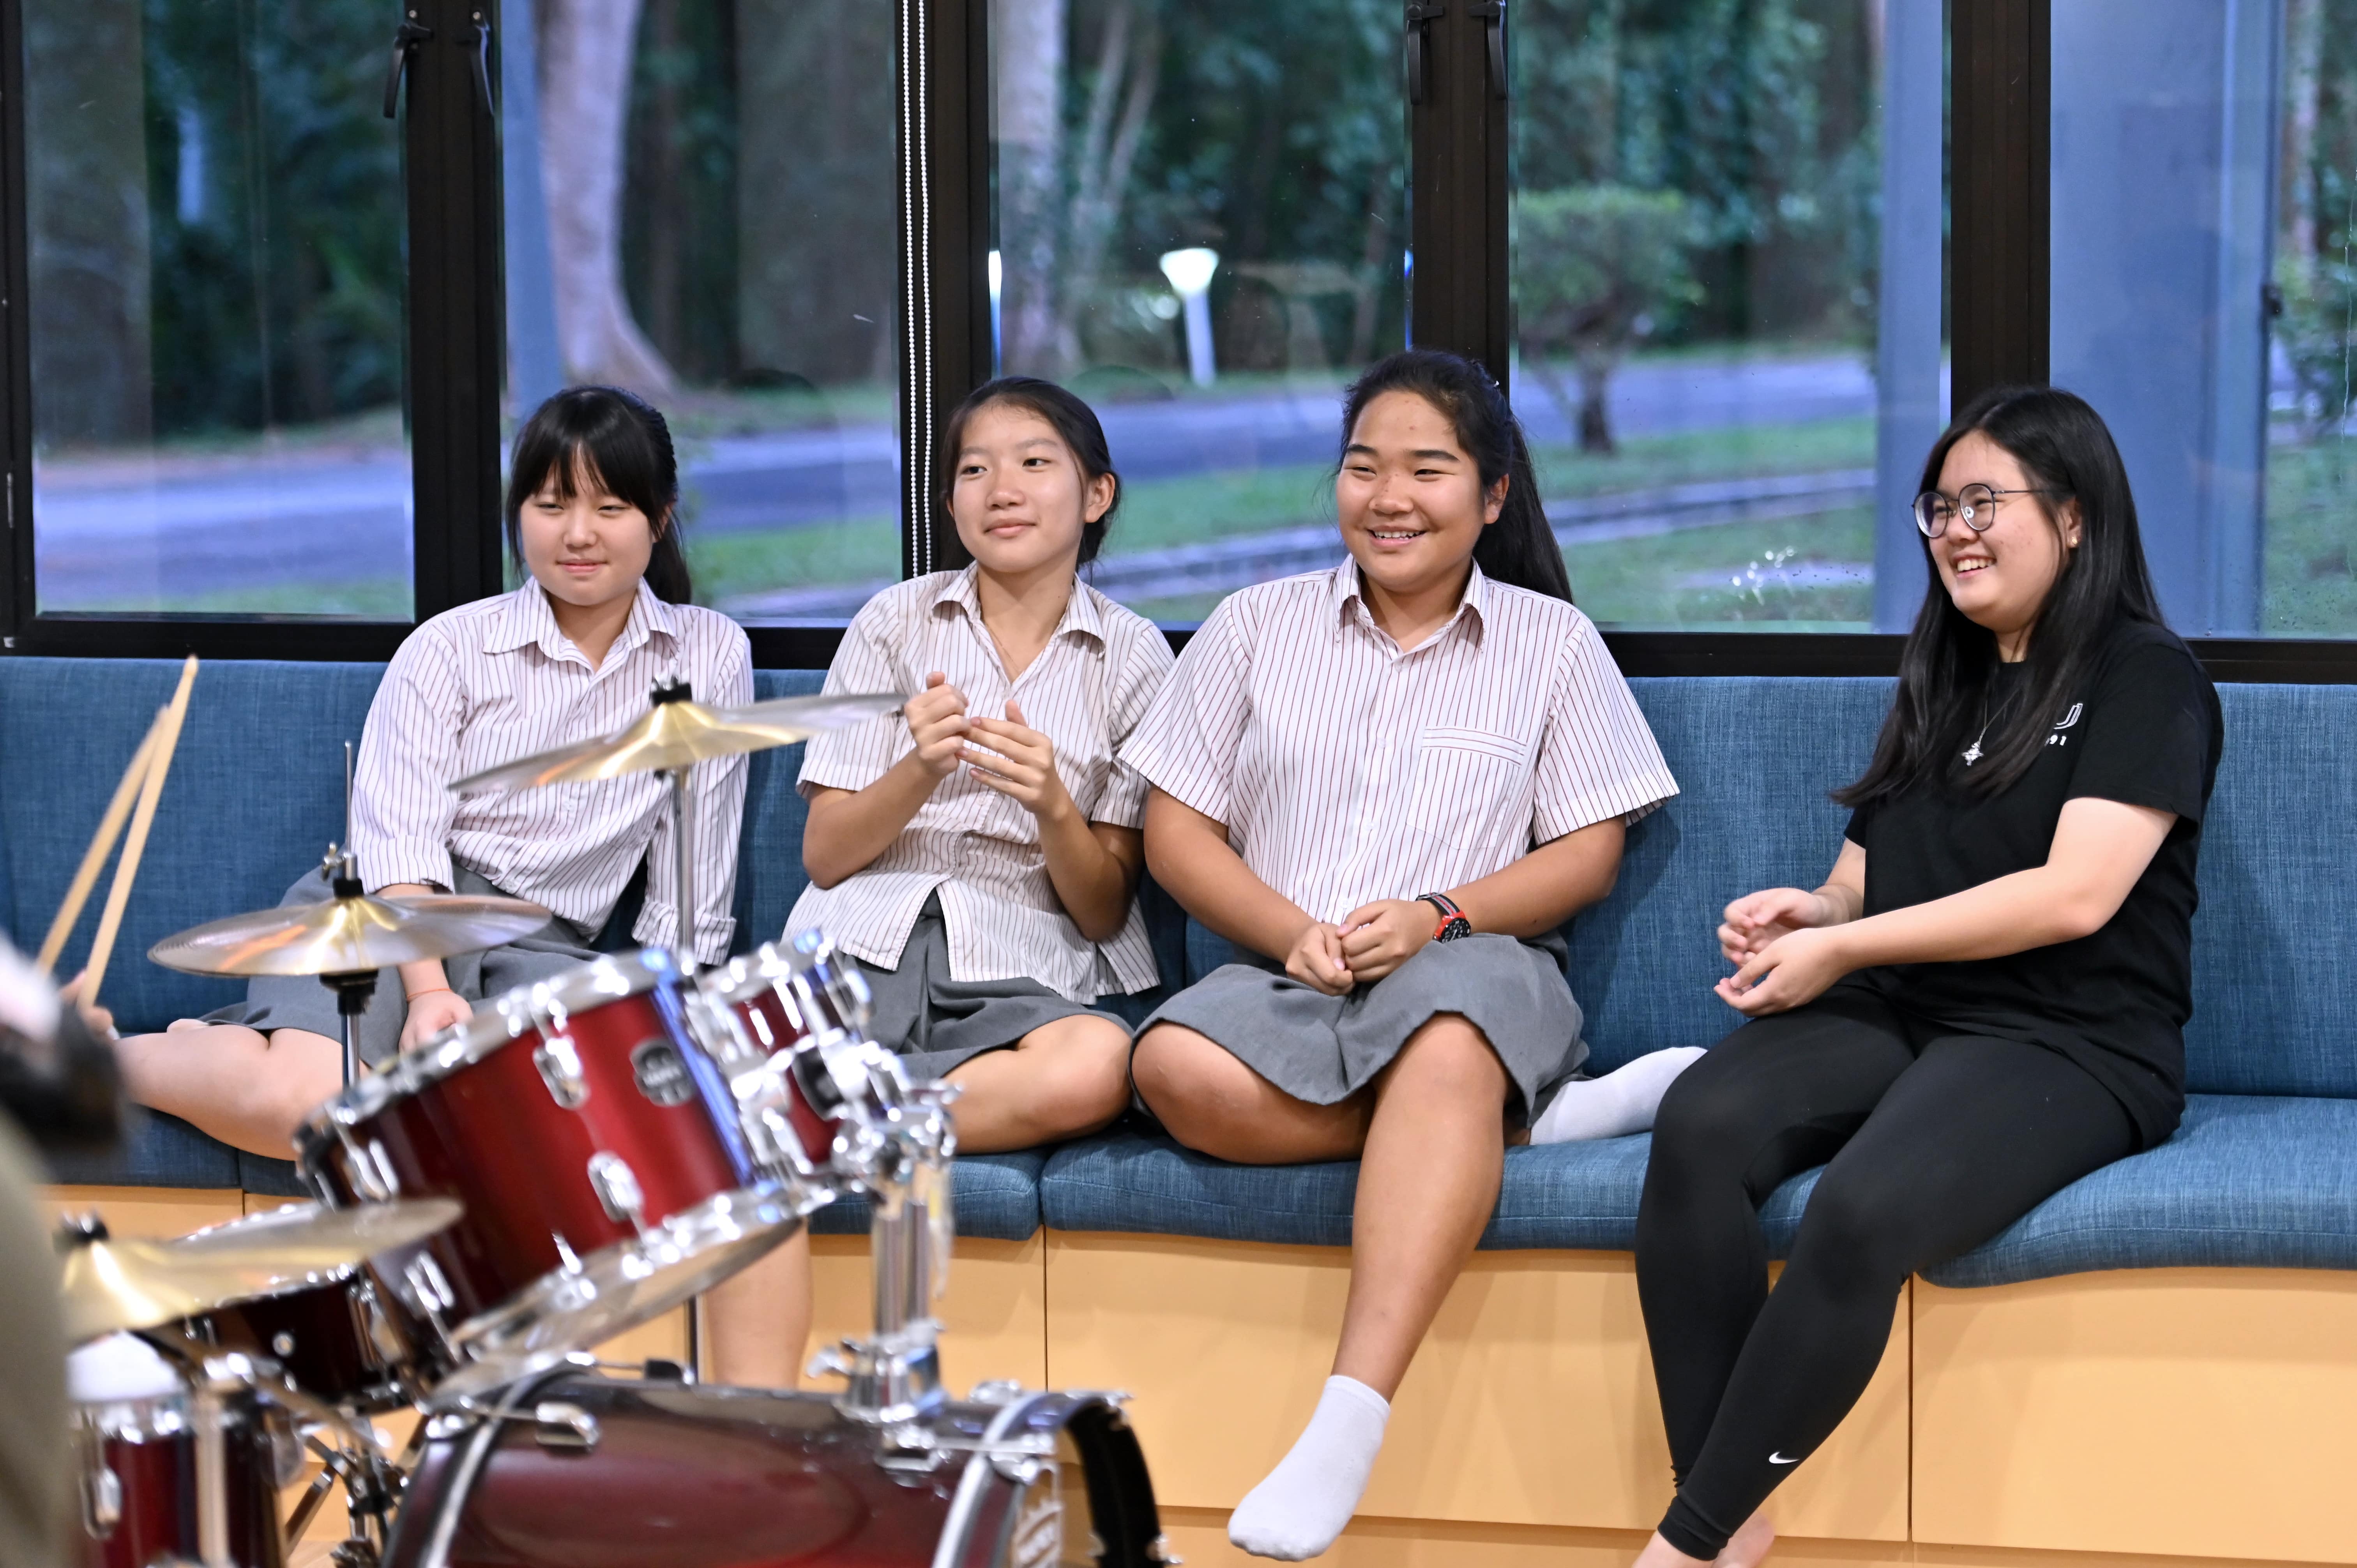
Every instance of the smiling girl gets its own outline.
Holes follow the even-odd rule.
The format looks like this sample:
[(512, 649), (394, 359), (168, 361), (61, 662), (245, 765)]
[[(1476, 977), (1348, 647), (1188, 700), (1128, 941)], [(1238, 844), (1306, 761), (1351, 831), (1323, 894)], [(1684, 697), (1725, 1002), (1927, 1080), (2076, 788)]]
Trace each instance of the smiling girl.
[(1527, 1126), (1584, 1061), (1580, 1013), (1563, 977), (1561, 924), (1613, 886), (1626, 829), (1677, 788), (1595, 627), (1571, 605), (1562, 555), (1540, 507), (1523, 440), (1494, 381), (1467, 360), (1419, 349), (1378, 363), (1350, 392), (1335, 494), (1346, 560), (1332, 570), (1247, 588), (1224, 600), (1196, 635), (1125, 756), (1152, 784), (1146, 847), (1157, 880), (1239, 954), (1147, 1019), (1134, 1055), (1138, 1098), (1181, 1144), (1232, 1162), (1275, 1164), (1359, 1158), (1351, 1283), (1333, 1371), (1308, 1430), (1231, 1519), (1231, 1540), (1252, 1552), (1293, 1560), (1323, 1552), (1355, 1510), (1406, 1366), (1495, 1206), (1508, 1133)]
[[(740, 759), (700, 766), (694, 778), (694, 883), (700, 901), (685, 933), (667, 895), (674, 884), (665, 785), (654, 775), (460, 799), (446, 788), (451, 780), (526, 755), (611, 733), (645, 713), (651, 687), (674, 674), (690, 682), (696, 701), (728, 705), (753, 699), (748, 638), (718, 613), (694, 607), (678, 530), (676, 466), (668, 428), (659, 412), (626, 391), (582, 386), (555, 394), (517, 434), (504, 513), (510, 551), (529, 577), (517, 590), (440, 614), (413, 631), (390, 661), (366, 719), (353, 782), (350, 848), (370, 893), (495, 892), (542, 903), (556, 917), (544, 931), (501, 949), (383, 972), (356, 1035), (361, 1058), (371, 1067), (470, 1016), (475, 1004), (593, 960), (592, 946), (641, 861), (649, 890), (632, 933), (640, 944), (685, 948), (707, 963), (726, 955), (746, 768)], [(246, 1003), (120, 1043), (126, 1082), (134, 1097), (240, 1148), (285, 1158), (296, 1127), (340, 1088), (340, 1029), (333, 993), (312, 979), (255, 979)], [(288, 891), (289, 905), (328, 897), (326, 881), (313, 871)]]
[(909, 580), (877, 595), (849, 626), (827, 676), (827, 691), (913, 691), (903, 718), (818, 736), (809, 742), (800, 782), (810, 806), (802, 854), (811, 882), (789, 918), (790, 933), (817, 928), (863, 964), (875, 999), (872, 1037), (902, 1054), (918, 1079), (946, 1079), (963, 1090), (952, 1112), (963, 1152), (1006, 1151), (1066, 1138), (1108, 1125), (1126, 1105), (1127, 1026), (1091, 1005), (1096, 996), (1152, 987), (1157, 971), (1133, 897), (1141, 865), (1145, 783), (1116, 757), (1163, 682), (1173, 659), (1159, 629), (1077, 579), (1078, 565), (1092, 558), (1119, 502), (1120, 488), (1097, 417), (1077, 396), (1046, 381), (1008, 376), (977, 389), (944, 425), (942, 500), (973, 564)]
[[(1933, 578), (1901, 658), (1899, 690), (1865, 775), (1835, 796), (1854, 811), (1825, 885), (1755, 892), (1727, 906), (1718, 940), (1736, 970), (1717, 993), (1749, 1018), (1675, 1083), (1661, 1107), (1637, 1228), (1637, 1273), (1678, 1492), (1640, 1565), (1754, 1568), (1774, 1541), (1760, 1505), (1840, 1423), (1881, 1361), (1897, 1294), (1909, 1276), (1970, 1251), (2074, 1179), (2168, 1136), (2180, 1117), (2200, 825), (2222, 750), (2221, 707), (2201, 665), (2161, 621), (2120, 456), (2095, 411), (2065, 391), (2018, 388), (1991, 391), (1962, 412), (1928, 456), (1915, 514)], [(1823, 1164), (1785, 1270), (1771, 1294), (1757, 1206), (1787, 1177)]]

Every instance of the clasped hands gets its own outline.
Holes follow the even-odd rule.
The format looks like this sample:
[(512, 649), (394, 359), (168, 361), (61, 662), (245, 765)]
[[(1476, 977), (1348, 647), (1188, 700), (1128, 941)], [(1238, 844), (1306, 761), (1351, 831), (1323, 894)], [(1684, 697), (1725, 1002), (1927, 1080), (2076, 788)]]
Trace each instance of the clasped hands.
[(1312, 921), (1303, 927), (1286, 957), (1286, 973), (1326, 995), (1341, 996), (1358, 984), (1379, 981), (1395, 971), (1432, 939), (1438, 920), (1434, 907), (1419, 900), (1384, 899), (1362, 905), (1337, 923)]
[(1837, 928), (1847, 917), (1820, 894), (1790, 886), (1759, 891), (1728, 904), (1717, 934), (1725, 958), (1738, 966), (1735, 973), (1717, 983), (1714, 991), (1724, 1002), (1748, 1016), (1761, 1016), (1792, 1009), (1812, 1001), (1853, 970)]
[(1011, 798), (1042, 821), (1058, 817), (1074, 807), (1056, 768), (1053, 743), (1047, 735), (1028, 725), (1018, 704), (1010, 697), (1004, 719), (968, 716), (964, 695), (937, 671), (927, 677), (927, 690), (903, 706), (919, 762), (936, 779), (945, 779), (962, 766), (980, 783)]

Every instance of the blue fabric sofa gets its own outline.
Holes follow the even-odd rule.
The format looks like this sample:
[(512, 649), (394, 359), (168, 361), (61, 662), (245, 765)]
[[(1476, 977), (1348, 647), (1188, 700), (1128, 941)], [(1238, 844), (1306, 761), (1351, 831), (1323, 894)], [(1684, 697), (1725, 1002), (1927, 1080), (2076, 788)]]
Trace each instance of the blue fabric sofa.
[[(2244, 686), (2222, 692), (2229, 735), (2202, 857), (2188, 1117), (2175, 1138), (2076, 1184), (1932, 1279), (1948, 1285), (1992, 1284), (2093, 1269), (2202, 1265), (2357, 1268), (2357, 993), (2319, 954), (2357, 922), (2357, 778), (2342, 760), (2357, 731), (2357, 687)], [(1888, 695), (1883, 681), (1716, 678), (1632, 683), (1684, 793), (1634, 829), (1615, 894), (1572, 925), (1570, 974), (1598, 1071), (1658, 1047), (1716, 1041), (1735, 1021), (1709, 989), (1722, 971), (1711, 933), (1727, 897), (1763, 885), (1813, 882), (1830, 863), (1844, 819), (1825, 793), (1862, 766)], [(235, 998), (235, 985), (167, 972), (145, 961), (146, 946), (182, 926), (272, 903), (339, 832), (342, 740), (358, 739), (381, 665), (247, 662), (209, 665), (202, 675), (104, 992), (125, 1030), (153, 1028)], [(1262, 1170), (1228, 1166), (1125, 1127), (1047, 1154), (961, 1159), (955, 1178), (963, 1232), (1018, 1240), (1040, 1227), (1320, 1244), (1347, 1243), (1354, 1169), (1347, 1163)], [(21, 947), (38, 942), (113, 783), (177, 671), (160, 661), (0, 659), (0, 917)], [(1631, 1246), (1648, 1140), (1513, 1150), (1484, 1248), (1623, 1250)], [(740, 948), (777, 934), (802, 885), (797, 750), (753, 758), (736, 904)], [(230, 1150), (170, 1118), (143, 1115), (113, 1155), (57, 1162), (59, 1181), (296, 1192), (292, 1166)], [(1149, 886), (1148, 918), (1167, 981), (1193, 979), (1222, 961), (1226, 948)], [(1804, 1174), (1777, 1192), (1769, 1209), (1772, 1241), (1788, 1241), (1814, 1176)], [(815, 671), (762, 671), (763, 697), (816, 690)], [(822, 1231), (863, 1230), (858, 1205), (839, 1205), (821, 1216)], [(94, 909), (67, 951), (71, 964), (88, 942)]]

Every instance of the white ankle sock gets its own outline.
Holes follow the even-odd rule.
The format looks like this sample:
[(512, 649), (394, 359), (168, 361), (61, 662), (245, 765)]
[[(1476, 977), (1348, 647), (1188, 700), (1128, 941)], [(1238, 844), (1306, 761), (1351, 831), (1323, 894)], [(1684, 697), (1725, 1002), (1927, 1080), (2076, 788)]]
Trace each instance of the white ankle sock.
[(1539, 1144), (1611, 1138), (1646, 1131), (1651, 1129), (1661, 1100), (1678, 1074), (1706, 1053), (1704, 1047), (1679, 1047), (1650, 1053), (1599, 1079), (1570, 1082), (1562, 1087), (1531, 1129), (1531, 1143)]
[(1363, 1492), (1373, 1462), (1381, 1447), (1390, 1409), (1389, 1402), (1364, 1383), (1339, 1375), (1329, 1378), (1314, 1415), (1286, 1457), (1236, 1508), (1229, 1526), (1230, 1541), (1249, 1553), (1288, 1561), (1298, 1561), (1322, 1554), (1347, 1525)]

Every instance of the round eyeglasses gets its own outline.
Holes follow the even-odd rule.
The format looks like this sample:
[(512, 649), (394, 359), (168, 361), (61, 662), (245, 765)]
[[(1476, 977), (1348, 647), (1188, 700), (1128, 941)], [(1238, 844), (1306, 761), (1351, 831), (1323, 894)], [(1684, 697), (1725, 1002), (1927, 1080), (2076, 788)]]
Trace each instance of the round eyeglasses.
[(1927, 490), (1915, 499), (1912, 509), (1916, 526), (1926, 538), (1940, 538), (1952, 520), (1960, 519), (1975, 532), (1984, 532), (1995, 523), (1996, 501), (2007, 496), (2032, 494), (2065, 497), (2070, 491), (2049, 489), (2002, 489), (1977, 483), (1966, 486), (1953, 499), (1936, 490)]

